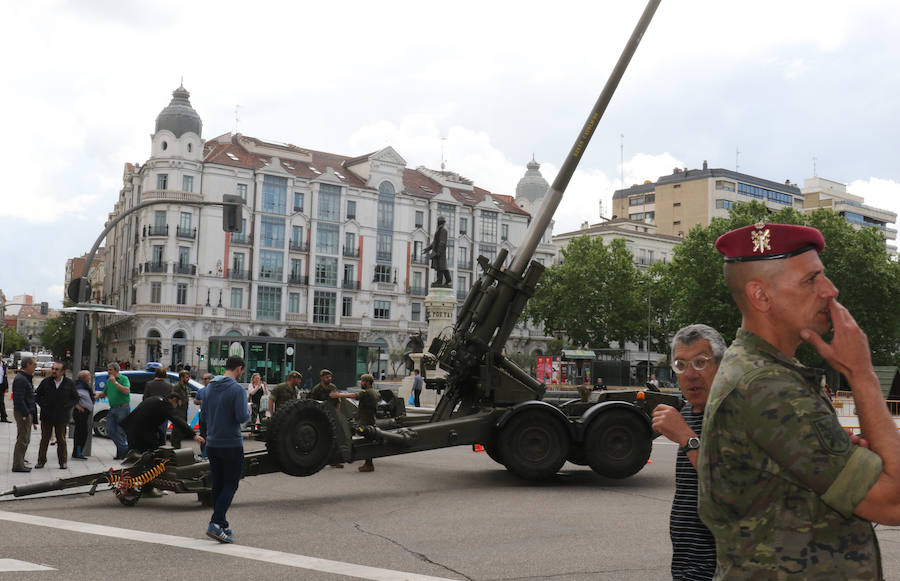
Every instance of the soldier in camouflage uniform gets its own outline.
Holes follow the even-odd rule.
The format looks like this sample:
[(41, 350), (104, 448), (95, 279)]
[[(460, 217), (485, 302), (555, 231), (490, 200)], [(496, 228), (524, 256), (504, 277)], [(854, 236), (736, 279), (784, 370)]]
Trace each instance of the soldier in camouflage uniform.
[[(331, 381), (333, 375), (331, 371), (323, 368), (320, 372), (320, 383), (315, 386), (308, 396), (311, 399), (325, 402), (334, 406), (337, 411), (342, 411), (341, 399), (337, 398), (332, 398), (331, 394), (337, 392), (337, 387), (332, 384)], [(329, 465), (334, 468), (344, 468), (343, 463), (335, 463)]]
[[(374, 377), (368, 373), (362, 375), (360, 379), (361, 391), (354, 393), (340, 393), (336, 391), (330, 392), (329, 396), (334, 399), (341, 398), (350, 398), (358, 400), (358, 409), (357, 422), (360, 427), (375, 425), (377, 404), (380, 398), (379, 394), (373, 387), (374, 381)], [(374, 471), (374, 467), (372, 459), (366, 459), (363, 465), (358, 468), (359, 472), (370, 472)]]
[[(826, 277), (819, 255), (825, 243), (820, 231), (807, 227), (760, 223), (726, 233), (715, 244), (725, 256), (725, 280), (742, 314), (742, 326), (718, 369), (706, 408), (698, 466), (700, 481), (699, 512), (717, 540), (717, 579), (881, 579), (879, 546), (869, 519), (893, 524), (900, 521), (900, 482), (896, 476), (900, 463), (900, 437), (883, 399), (872, 365), (866, 337), (847, 310), (836, 301), (838, 291)], [(831, 366), (845, 375), (853, 390), (865, 440), (844, 431), (814, 372), (793, 358), (802, 341), (810, 342)], [(834, 339), (829, 345), (819, 337), (834, 325)]]
[(301, 374), (297, 370), (292, 370), (288, 375), (287, 381), (274, 387), (270, 392), (268, 403), (270, 417), (273, 417), (278, 407), (288, 402), (298, 399), (299, 392), (298, 387), (302, 378)]

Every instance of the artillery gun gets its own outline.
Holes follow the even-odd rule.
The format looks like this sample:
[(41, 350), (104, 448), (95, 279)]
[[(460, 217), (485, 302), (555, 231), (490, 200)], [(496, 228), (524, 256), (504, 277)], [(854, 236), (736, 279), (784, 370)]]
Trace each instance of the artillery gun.
[[(459, 445), (483, 445), (490, 457), (520, 477), (531, 480), (548, 479), (567, 461), (589, 466), (597, 473), (610, 478), (627, 478), (642, 469), (650, 456), (652, 441), (657, 435), (651, 428), (650, 413), (657, 404), (680, 405), (680, 396), (639, 390), (593, 393), (589, 402), (569, 401), (557, 406), (542, 400), (546, 388), (503, 355), (504, 346), (545, 268), (531, 258), (557, 207), (568, 183), (660, 1), (650, 0), (601, 94), (526, 233), (524, 240), (508, 268), (505, 248), (492, 262), (482, 256), (477, 259), (482, 275), (468, 293), (454, 326), (433, 339), (424, 359), (426, 386), (443, 394), (430, 417), (399, 413), (371, 425), (353, 429), (348, 418), (329, 404), (303, 398), (282, 406), (258, 436), (266, 441), (266, 449), (245, 454), (244, 476), (280, 471), (295, 476), (310, 476), (329, 464), (404, 454)], [(208, 463), (196, 460), (191, 451), (165, 448), (129, 457), (119, 470), (19, 487), (8, 493), (20, 496), (90, 484), (96, 486), (105, 480), (125, 506), (136, 503), (145, 485), (179, 493), (192, 492), (205, 502), (210, 494)], [(427, 373), (441, 367), (446, 376)]]

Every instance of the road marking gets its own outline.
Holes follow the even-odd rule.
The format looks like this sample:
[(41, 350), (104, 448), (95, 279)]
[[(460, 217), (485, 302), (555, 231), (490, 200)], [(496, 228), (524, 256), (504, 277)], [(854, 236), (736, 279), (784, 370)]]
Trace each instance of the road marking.
[(39, 571), (50, 571), (57, 570), (50, 567), (13, 559), (0, 559), (0, 572), (16, 572)]
[(453, 581), (449, 578), (437, 577), (336, 561), (235, 544), (223, 544), (210, 540), (175, 536), (79, 522), (4, 511), (0, 511), (0, 520), (96, 535), (176, 547), (184, 549), (214, 553), (232, 557), (247, 559), (377, 581)]

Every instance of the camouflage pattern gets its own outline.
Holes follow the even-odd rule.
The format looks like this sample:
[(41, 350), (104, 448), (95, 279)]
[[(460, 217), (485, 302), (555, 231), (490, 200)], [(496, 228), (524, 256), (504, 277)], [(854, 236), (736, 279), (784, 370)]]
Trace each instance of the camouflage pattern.
[(372, 387), (368, 387), (363, 389), (355, 395), (358, 402), (358, 409), (357, 422), (360, 426), (371, 425), (375, 425), (377, 404), (380, 398), (378, 392)]
[(875, 453), (850, 443), (816, 377), (815, 372), (784, 356), (773, 345), (742, 329), (724, 356), (713, 384), (705, 412), (698, 467), (700, 481), (699, 508), (701, 518), (715, 536), (717, 549), (717, 579), (772, 579), (793, 576), (804, 579), (881, 579), (880, 553), (872, 524), (853, 515), (854, 509), (882, 473), (882, 461)]
[[(331, 398), (329, 393), (338, 391), (337, 387), (333, 384), (329, 384), (327, 387), (321, 382), (316, 385), (310, 393), (308, 398), (325, 402), (335, 407), (338, 411), (342, 410), (342, 400), (339, 398)], [(323, 370), (324, 374), (327, 370)]]
[(287, 381), (279, 384), (270, 390), (270, 398), (274, 403), (274, 409), (277, 413), (279, 406), (293, 400), (298, 399), (298, 388), (289, 384)]

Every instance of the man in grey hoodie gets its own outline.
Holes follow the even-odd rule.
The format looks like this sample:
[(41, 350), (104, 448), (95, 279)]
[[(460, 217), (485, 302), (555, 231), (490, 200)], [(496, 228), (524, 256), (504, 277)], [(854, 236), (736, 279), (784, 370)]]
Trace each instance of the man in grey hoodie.
[(243, 438), (240, 425), (249, 420), (250, 414), (247, 392), (237, 381), (243, 374), (245, 366), (243, 358), (231, 355), (226, 361), (224, 376), (213, 381), (206, 387), (200, 414), (200, 421), (205, 423), (207, 429), (206, 450), (210, 465), (213, 511), (206, 535), (222, 543), (234, 543), (233, 532), (225, 516), (238, 487), (243, 465)]

